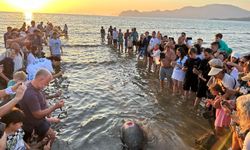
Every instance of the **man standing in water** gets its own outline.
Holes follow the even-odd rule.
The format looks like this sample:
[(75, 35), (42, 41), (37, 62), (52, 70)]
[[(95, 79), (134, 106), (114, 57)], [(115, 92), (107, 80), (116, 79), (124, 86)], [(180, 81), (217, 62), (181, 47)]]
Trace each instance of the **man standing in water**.
[(20, 106), (20, 107), (23, 111), (25, 115), (25, 118), (23, 124), (23, 128), (25, 132), (24, 140), (27, 142), (31, 137), (34, 129), (36, 135), (37, 133), (39, 139), (37, 140), (41, 141), (44, 137), (48, 137), (50, 139), (47, 139), (51, 142), (51, 146), (55, 138), (55, 133), (51, 127), (50, 129), (50, 124), (46, 119), (46, 117), (51, 115), (50, 114), (55, 110), (64, 106), (64, 101), (62, 100), (56, 103), (56, 104), (49, 107), (46, 101), (45, 96), (42, 91), (49, 83), (53, 78), (51, 73), (47, 70), (46, 69), (42, 69), (37, 72), (37, 73), (34, 80), (33, 80), (27, 85), (27, 89), (24, 95), (22, 100), (19, 102)]
[(111, 40), (109, 41), (111, 42), (110, 45), (112, 45), (113, 40), (112, 36), (113, 38), (113, 29), (111, 25), (108, 30)]
[(136, 32), (136, 28), (133, 28), (132, 31), (131, 35), (133, 39), (133, 51), (134, 49), (134, 45), (136, 48), (136, 53), (138, 51), (138, 47), (137, 44), (139, 36), (137, 30)]
[(125, 47), (125, 54), (127, 52), (128, 46), (128, 38), (130, 33), (128, 28), (125, 34), (124, 32)]
[(113, 40), (114, 48), (117, 49), (118, 35), (118, 30), (117, 32), (116, 27), (114, 27), (113, 32)]
[(159, 75), (160, 77), (160, 86), (162, 90), (164, 87), (164, 79), (167, 78), (169, 87), (170, 90), (172, 87), (172, 81), (171, 77), (173, 72), (173, 67), (171, 66), (171, 62), (175, 60), (176, 58), (176, 56), (174, 50), (171, 49), (171, 45), (172, 44), (168, 43), (166, 44), (164, 49), (165, 49), (164, 53), (161, 54), (164, 55), (160, 60), (161, 64)]
[(207, 83), (209, 81), (210, 77), (208, 74), (211, 68), (208, 62), (212, 59), (214, 58), (212, 49), (208, 48), (207, 47), (204, 51), (204, 58), (206, 59), (201, 60), (201, 62), (198, 67), (197, 69), (193, 69), (193, 72), (198, 75), (198, 90), (196, 94), (196, 98), (195, 100), (194, 107), (197, 108), (202, 98), (206, 98), (208, 90)]
[(104, 26), (101, 26), (101, 30), (100, 31), (101, 35), (102, 43), (105, 42), (105, 34), (106, 36), (105, 29), (102, 27)]
[(7, 40), (11, 38), (11, 33), (12, 27), (7, 27), (7, 31), (4, 35), (4, 43), (6, 49), (7, 47)]
[(150, 40), (148, 48), (148, 54), (147, 52), (148, 58), (148, 63), (149, 61), (148, 66), (148, 70), (150, 73), (151, 69), (153, 62), (153, 57), (151, 55), (156, 44), (160, 44), (160, 42), (158, 38), (156, 37), (156, 33), (154, 30), (152, 33), (152, 38)]
[(32, 20), (31, 22), (31, 26), (28, 31), (29, 33), (33, 34), (36, 29), (37, 29), (35, 21)]
[(49, 42), (50, 52), (51, 52), (51, 56), (55, 56), (61, 58), (61, 56), (63, 53), (61, 42), (61, 41), (58, 37), (56, 32), (54, 32), (52, 37)]

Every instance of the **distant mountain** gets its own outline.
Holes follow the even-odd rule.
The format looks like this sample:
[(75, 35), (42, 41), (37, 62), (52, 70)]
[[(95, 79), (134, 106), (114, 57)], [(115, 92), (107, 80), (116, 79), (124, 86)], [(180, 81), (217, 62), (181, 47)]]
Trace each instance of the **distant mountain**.
[(247, 17), (243, 18), (230, 18), (222, 19), (214, 18), (210, 20), (222, 20), (235, 21), (250, 21), (250, 17)]
[(192, 18), (201, 19), (207, 19), (216, 18), (220, 19), (235, 18), (241, 18), (250, 17), (250, 11), (232, 5), (222, 4), (210, 4), (212, 5), (207, 5), (200, 7), (191, 7), (191, 6), (180, 8), (182, 9), (170, 10), (161, 11), (159, 10), (141, 12), (137, 10), (130, 10), (124, 11), (119, 14), (119, 16), (124, 16), (143, 17), (160, 17), (179, 18), (187, 18), (194, 19)]

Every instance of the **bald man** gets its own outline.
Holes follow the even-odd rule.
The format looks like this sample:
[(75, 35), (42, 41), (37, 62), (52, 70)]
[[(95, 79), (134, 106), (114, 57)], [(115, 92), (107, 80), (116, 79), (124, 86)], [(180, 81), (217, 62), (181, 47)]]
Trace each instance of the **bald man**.
[(45, 117), (50, 115), (55, 110), (64, 106), (64, 101), (60, 101), (54, 105), (49, 107), (48, 106), (46, 102), (45, 96), (42, 91), (50, 82), (53, 78), (51, 73), (48, 70), (44, 69), (40, 69), (36, 74), (35, 79), (28, 83), (26, 92), (25, 93), (22, 100), (20, 102), (20, 107), (23, 111), (25, 114), (25, 119), (23, 123), (23, 128), (25, 132), (25, 136), (24, 139), (27, 143), (33, 132), (33, 129), (38, 136), (39, 136), (39, 140), (41, 140), (45, 137), (47, 136), (51, 142), (51, 146), (55, 138), (55, 132), (50, 128), (50, 124), (46, 119)]

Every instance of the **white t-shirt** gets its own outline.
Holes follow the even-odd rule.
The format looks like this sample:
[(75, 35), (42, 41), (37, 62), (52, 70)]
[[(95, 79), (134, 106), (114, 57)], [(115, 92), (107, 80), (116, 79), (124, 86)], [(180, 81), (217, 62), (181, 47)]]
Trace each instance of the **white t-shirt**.
[(28, 74), (28, 80), (33, 80), (38, 70), (44, 68), (48, 70), (52, 73), (54, 72), (52, 65), (52, 62), (49, 60), (45, 58), (39, 58), (41, 59), (36, 59), (34, 63), (28, 65), (26, 69), (26, 71)]
[(250, 132), (248, 132), (245, 138), (243, 145), (243, 149), (241, 150), (250, 150)]
[(156, 38), (151, 38), (149, 44), (149, 48), (150, 50), (154, 48), (156, 44), (160, 44), (161, 42), (158, 38), (154, 37)]
[(222, 80), (222, 83), (224, 87), (231, 90), (235, 89), (239, 87), (239, 85), (238, 81), (233, 78), (233, 77), (226, 73), (225, 74)]
[(235, 67), (234, 66), (230, 74), (234, 79), (238, 81), (239, 72), (237, 68)]
[(185, 63), (188, 58), (189, 57), (185, 56), (184, 57), (181, 61), (180, 57), (176, 62), (178, 65), (175, 66), (171, 77), (176, 80), (179, 81), (183, 82), (185, 77), (185, 75), (186, 73), (182, 70), (182, 66), (183, 67)]
[[(239, 84), (237, 80), (236, 80), (230, 75), (226, 73), (225, 72), (224, 78), (223, 76), (222, 82), (221, 82), (224, 87), (230, 90), (237, 89), (239, 86)], [(208, 87), (217, 81), (216, 80), (214, 77), (213, 77), (211, 77), (207, 84)]]
[(113, 39), (116, 39), (117, 41), (118, 37), (118, 32), (117, 31), (113, 31)]
[(20, 37), (26, 37), (27, 36), (26, 32), (22, 31), (20, 33)]
[(51, 38), (49, 41), (49, 46), (51, 47), (52, 55), (60, 55), (61, 53), (61, 40), (59, 39), (55, 39)]
[(31, 53), (29, 53), (27, 58), (27, 62), (28, 64), (27, 65), (34, 63), (36, 61), (36, 57)]
[(197, 58), (200, 58), (202, 61), (204, 58), (204, 54), (203, 53), (198, 55), (197, 54)]
[(23, 68), (23, 58), (20, 53), (18, 53), (13, 60), (14, 64), (14, 72), (15, 72)]

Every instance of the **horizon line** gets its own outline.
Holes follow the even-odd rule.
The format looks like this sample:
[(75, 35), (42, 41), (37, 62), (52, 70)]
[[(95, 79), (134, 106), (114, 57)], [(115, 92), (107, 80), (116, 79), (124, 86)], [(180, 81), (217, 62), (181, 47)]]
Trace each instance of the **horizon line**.
[[(86, 16), (93, 16), (108, 17), (119, 17), (119, 13), (118, 15), (110, 15), (112, 14), (108, 15), (94, 14), (77, 13), (71, 13), (55, 12), (30, 12), (33, 14), (41, 14), (56, 15), (71, 15)], [(23, 14), (26, 12), (18, 11), (0, 11), (0, 13), (19, 13)]]
[[(224, 3), (210, 3), (212, 4), (208, 4), (199, 6), (191, 6), (189, 5), (174, 9), (158, 9), (146, 10), (130, 9), (126, 9), (122, 10), (117, 14), (105, 14), (107, 15), (99, 14), (91, 14), (83, 13), (79, 13), (71, 12), (73, 13), (59, 12), (37, 12), (35, 11), (31, 13), (38, 14), (49, 14), (66, 15), (76, 15), (93, 16), (108, 16), (113, 17), (117, 16), (119, 17), (122, 12), (127, 11), (136, 11), (143, 12), (160, 11), (172, 11), (182, 9), (186, 7), (191, 7), (196, 8), (212, 5), (228, 5), (240, 8), (241, 9), (245, 10), (250, 12), (250, 10), (241, 7), (236, 5)], [(23, 11), (0, 11), (0, 13), (26, 13)]]

